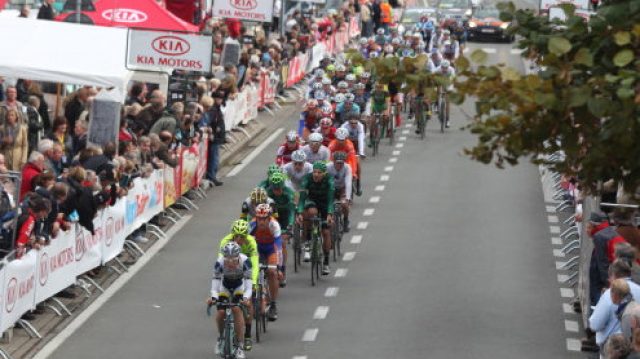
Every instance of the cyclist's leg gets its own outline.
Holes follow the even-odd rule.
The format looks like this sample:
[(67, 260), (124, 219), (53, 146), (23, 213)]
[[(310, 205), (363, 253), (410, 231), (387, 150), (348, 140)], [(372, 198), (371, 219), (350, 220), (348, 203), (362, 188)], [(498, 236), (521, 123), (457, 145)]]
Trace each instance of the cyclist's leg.
[[(234, 316), (234, 328), (236, 337), (239, 343), (240, 344), (245, 335), (245, 325), (244, 314), (241, 307), (233, 307), (232, 309)], [(236, 292), (239, 289), (243, 288), (236, 288)]]
[(286, 210), (281, 213), (278, 213), (278, 221), (280, 225), (282, 232), (281, 238), (282, 240), (282, 262), (280, 266), (282, 275), (282, 280), (280, 284), (286, 283), (286, 266), (288, 257), (287, 250), (287, 246), (290, 236), (288, 230), (289, 226), (288, 222), (289, 214)]
[(322, 220), (322, 234), (323, 242), (324, 262), (325, 266), (329, 264), (329, 260), (331, 247), (331, 228), (326, 221), (328, 214), (327, 209), (319, 208), (318, 210), (320, 217)]
[[(277, 273), (277, 269), (268, 268), (266, 272), (268, 281), (270, 298), (272, 303), (277, 300), (279, 286)], [(278, 266), (278, 250), (277, 245), (274, 244), (273, 247), (272, 252), (266, 256), (268, 265), (273, 265)]]
[(445, 91), (445, 99), (446, 117), (446, 127), (450, 127), (450, 102), (448, 94)]
[[(219, 337), (222, 337), (223, 332), (224, 328), (225, 310), (221, 306), (217, 306), (217, 310), (216, 321), (218, 329), (219, 335)], [(231, 294), (225, 287), (218, 295), (218, 302), (226, 302), (228, 301)]]

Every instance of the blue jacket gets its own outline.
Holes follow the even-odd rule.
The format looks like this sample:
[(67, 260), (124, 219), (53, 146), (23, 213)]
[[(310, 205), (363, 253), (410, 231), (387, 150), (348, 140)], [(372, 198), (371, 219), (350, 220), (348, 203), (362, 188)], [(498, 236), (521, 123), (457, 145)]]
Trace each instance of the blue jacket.
[[(589, 327), (596, 332), (596, 342), (599, 346), (603, 345), (609, 336), (621, 332), (621, 325), (616, 315), (617, 305), (612, 302), (611, 298), (610, 289), (607, 289), (601, 296), (592, 313), (589, 319)], [(629, 285), (632, 296), (636, 301), (640, 299), (640, 286), (629, 279), (631, 278), (625, 278)]]

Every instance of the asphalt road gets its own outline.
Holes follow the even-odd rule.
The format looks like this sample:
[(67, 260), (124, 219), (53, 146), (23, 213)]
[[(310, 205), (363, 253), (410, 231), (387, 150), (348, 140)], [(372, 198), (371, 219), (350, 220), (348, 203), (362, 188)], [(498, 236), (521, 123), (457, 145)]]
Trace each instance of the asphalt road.
[[(460, 108), (453, 108), (453, 128), (441, 135), (430, 122), (426, 142), (418, 140), (411, 129), (406, 134), (399, 130), (401, 148), (381, 147), (381, 156), (364, 163), (364, 195), (355, 201), (352, 219), (353, 231), (346, 237), (343, 251), (356, 253), (351, 260), (332, 265), (332, 274), (315, 287), (310, 287), (307, 270), (289, 276), (289, 285), (281, 292), (280, 319), (270, 326), (265, 342), (256, 345), (248, 357), (269, 359), (314, 358), (570, 358), (579, 356), (567, 352), (562, 307), (551, 248), (540, 181), (536, 167), (527, 163), (505, 171), (475, 163), (460, 155), (461, 149), (474, 143), (472, 135), (458, 130), (466, 121)], [(211, 267), (220, 238), (227, 232), (230, 222), (238, 216), (241, 202), (264, 176), (268, 164), (273, 160), (278, 138), (236, 176), (225, 179), (224, 187), (215, 189), (186, 226), (146, 266), (49, 357), (56, 359), (114, 358), (159, 359), (189, 358), (212, 358), (215, 334), (212, 321), (206, 317), (204, 302), (208, 295)], [(521, 61), (508, 45), (474, 44), (470, 46), (496, 50), (488, 55), (491, 62), (506, 62), (522, 71)], [(280, 119), (286, 129), (294, 127), (295, 117)], [(461, 109), (470, 114), (472, 106), (466, 105)]]

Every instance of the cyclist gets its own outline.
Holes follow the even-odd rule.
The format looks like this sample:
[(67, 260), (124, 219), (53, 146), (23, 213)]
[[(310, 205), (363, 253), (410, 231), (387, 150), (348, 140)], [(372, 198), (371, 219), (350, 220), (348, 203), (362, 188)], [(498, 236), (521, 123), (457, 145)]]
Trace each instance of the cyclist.
[[(313, 165), (313, 172), (304, 177), (301, 188), (297, 211), (297, 220), (299, 225), (305, 225), (305, 233), (309, 233), (309, 229), (304, 220), (319, 216), (322, 221), (322, 233), (324, 258), (322, 272), (323, 276), (330, 274), (329, 261), (329, 255), (331, 248), (331, 238), (330, 227), (333, 223), (333, 215), (334, 185), (333, 178), (326, 173), (326, 163), (317, 160)], [(309, 262), (310, 258), (309, 248), (307, 244), (304, 255), (304, 260)]]
[(317, 127), (317, 123), (321, 116), (321, 109), (317, 106), (318, 104), (316, 100), (312, 99), (307, 102), (305, 109), (301, 113), (302, 135), (305, 140), (313, 130)]
[(306, 155), (304, 151), (298, 150), (292, 154), (292, 162), (288, 163), (282, 168), (284, 173), (288, 178), (287, 185), (296, 193), (300, 191), (302, 183), (304, 176), (313, 172), (313, 168), (312, 164), (306, 161)]
[[(449, 60), (442, 60), (440, 66), (436, 69), (435, 73), (445, 76), (452, 80), (455, 76), (455, 69), (451, 66)], [(443, 91), (445, 91), (446, 105), (446, 119), (447, 117), (446, 127), (449, 128), (450, 126), (450, 122), (449, 118), (450, 110), (449, 98), (448, 97), (447, 92), (452, 86), (451, 84), (448, 89), (443, 87)]]
[(320, 120), (320, 127), (314, 131), (320, 133), (323, 137), (322, 145), (328, 146), (331, 140), (335, 139), (335, 134), (336, 128), (332, 125), (333, 121), (329, 117), (325, 117)]
[(362, 83), (358, 83), (354, 85), (354, 102), (360, 109), (362, 114), (368, 114), (371, 110), (367, 108), (369, 103), (369, 93), (365, 92), (366, 85)]
[[(357, 154), (353, 144), (348, 138), (349, 134), (348, 130), (344, 128), (339, 128), (336, 132), (336, 139), (329, 145), (329, 149), (332, 154), (338, 152), (342, 152), (346, 153), (347, 157), (347, 162), (350, 166), (352, 170), (353, 175), (356, 180), (356, 183), (359, 184), (359, 163)], [(360, 193), (360, 187), (358, 186), (357, 192)]]
[(322, 89), (325, 93), (326, 95), (330, 97), (334, 96), (336, 92), (336, 88), (332, 86), (331, 80), (330, 79), (325, 77), (325, 78), (322, 79)]
[(286, 286), (286, 277), (287, 247), (288, 242), (295, 218), (295, 195), (294, 191), (285, 185), (286, 177), (282, 172), (277, 172), (272, 174), (269, 180), (269, 185), (267, 189), (267, 195), (275, 201), (275, 208), (277, 215), (277, 219), (281, 229), (285, 229), (281, 237), (283, 242), (282, 247), (282, 266), (281, 264), (282, 279), (280, 282), (280, 286), (282, 287)]
[(350, 90), (353, 90), (353, 85), (355, 84), (356, 80), (356, 75), (351, 73), (345, 76), (345, 80), (348, 86), (349, 91)]
[(335, 86), (344, 81), (346, 76), (346, 68), (344, 64), (337, 64), (335, 67), (335, 73), (333, 77), (332, 78), (332, 84)]
[(347, 122), (348, 117), (352, 114), (360, 115), (360, 107), (354, 102), (355, 98), (354, 94), (349, 93), (345, 95), (345, 101), (337, 104), (335, 112), (336, 114), (336, 126), (339, 127), (344, 123)]
[(244, 219), (250, 221), (255, 217), (256, 207), (260, 204), (266, 204), (272, 207), (275, 205), (273, 199), (269, 198), (266, 191), (263, 187), (255, 187), (252, 191), (249, 197), (244, 200), (241, 207), (241, 212), (240, 219)]
[[(372, 116), (381, 115), (381, 124), (383, 125), (389, 121), (390, 97), (389, 93), (384, 89), (384, 85), (380, 83), (377, 83), (374, 90), (371, 94), (371, 110)], [(384, 134), (378, 134), (380, 137)]]
[(416, 95), (412, 104), (412, 111), (414, 114), (414, 119), (416, 123), (416, 127), (415, 134), (421, 134), (420, 129), (418, 125), (417, 126), (418, 122), (424, 120), (422, 119), (428, 120), (431, 114), (430, 107), (430, 102), (427, 96), (425, 96), (423, 91), (419, 91), (417, 95)]
[(356, 149), (357, 153), (360, 157), (366, 157), (364, 151), (364, 143), (365, 133), (364, 126), (359, 120), (359, 116), (355, 114), (350, 114), (348, 121), (344, 123), (341, 127), (347, 131), (349, 140), (353, 143), (354, 148)]
[[(223, 247), (222, 256), (216, 260), (213, 271), (213, 277), (211, 285), (211, 296), (207, 302), (210, 306), (218, 302), (226, 302), (231, 301), (235, 303), (249, 304), (252, 293), (252, 265), (250, 260), (245, 255), (241, 253), (241, 246), (234, 242), (230, 242)], [(244, 351), (240, 345), (240, 338), (244, 338), (245, 324), (244, 316), (241, 307), (235, 307), (232, 309), (234, 316), (234, 323), (235, 335), (238, 340), (234, 345), (234, 353), (236, 358), (241, 359), (245, 358)], [(219, 333), (219, 336), (216, 347), (216, 355), (222, 352), (223, 343), (222, 336), (224, 328), (225, 311), (223, 307), (218, 306), (216, 321)]]
[(347, 164), (345, 162), (347, 154), (343, 152), (335, 152), (333, 158), (333, 162), (330, 162), (327, 166), (327, 173), (333, 177), (335, 189), (335, 199), (340, 201), (344, 218), (344, 232), (346, 233), (350, 231), (349, 218), (349, 208), (352, 198), (352, 172), (351, 167)]
[[(268, 265), (273, 265), (280, 266), (282, 263), (282, 248), (281, 229), (277, 220), (271, 214), (273, 208), (266, 204), (259, 204), (256, 209), (256, 215), (254, 220), (250, 222), (250, 226), (249, 233), (255, 237), (257, 243), (260, 260)], [(277, 320), (278, 314), (276, 305), (279, 287), (278, 282), (278, 272), (274, 269), (268, 269), (266, 274), (268, 283), (270, 304), (266, 315), (271, 322)]]
[[(254, 237), (248, 234), (249, 226), (248, 222), (239, 218), (238, 220), (234, 221), (231, 227), (231, 232), (222, 239), (220, 243), (219, 253), (219, 257), (224, 257), (223, 252), (225, 246), (229, 243), (235, 242), (240, 246), (241, 252), (244, 255), (250, 260), (252, 272), (252, 283), (256, 284), (258, 280), (259, 270), (259, 258), (256, 241)], [(247, 317), (245, 321), (244, 344), (244, 350), (249, 351), (252, 349), (251, 329), (252, 322), (251, 317), (253, 308), (251, 302), (248, 302), (248, 308)]]
[(369, 72), (363, 72), (360, 76), (360, 83), (364, 84), (365, 86), (365, 92), (369, 95), (372, 90), (373, 85), (371, 81), (371, 73)]
[(268, 168), (267, 173), (267, 177), (259, 183), (257, 187), (258, 187), (262, 188), (266, 190), (268, 188), (270, 179), (273, 174), (277, 172), (282, 172), (281, 167), (276, 164), (270, 164)]
[(322, 145), (323, 137), (320, 133), (312, 133), (308, 139), (308, 144), (302, 148), (307, 158), (307, 162), (312, 163), (319, 161), (328, 161), (330, 157), (330, 151), (326, 146)]
[(287, 163), (291, 162), (291, 154), (297, 150), (301, 147), (298, 135), (295, 131), (291, 131), (287, 133), (285, 138), (286, 142), (279, 146), (277, 152), (276, 163), (279, 165), (283, 165)]

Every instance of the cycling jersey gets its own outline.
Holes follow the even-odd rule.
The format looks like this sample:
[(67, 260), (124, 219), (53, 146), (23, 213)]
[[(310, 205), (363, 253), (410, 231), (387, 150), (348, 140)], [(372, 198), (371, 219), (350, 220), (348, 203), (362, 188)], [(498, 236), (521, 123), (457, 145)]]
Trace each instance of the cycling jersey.
[(302, 181), (305, 175), (312, 173), (313, 167), (311, 163), (305, 161), (302, 171), (298, 172), (296, 171), (294, 165), (296, 165), (292, 162), (282, 167), (283, 171), (288, 177), (287, 185), (293, 190), (297, 192), (301, 190)]
[(277, 156), (276, 163), (279, 165), (283, 165), (287, 163), (291, 162), (291, 155), (292, 153), (300, 148), (300, 144), (298, 143), (295, 144), (294, 148), (290, 148), (287, 144), (288, 143), (283, 143), (277, 150)]
[(318, 125), (318, 121), (321, 117), (321, 111), (318, 107), (301, 112), (301, 116), (304, 121), (305, 126), (308, 130), (312, 130)]
[(277, 218), (281, 228), (286, 228), (293, 225), (295, 217), (294, 193), (291, 189), (287, 187), (282, 187), (282, 194), (278, 196), (274, 192), (272, 188), (267, 188), (268, 197), (273, 199), (275, 203), (275, 210), (278, 214)]
[(371, 93), (372, 107), (372, 113), (381, 113), (387, 110), (387, 99), (390, 96), (388, 92), (384, 91), (379, 91), (375, 90)]
[(308, 201), (312, 201), (321, 213), (322, 214), (329, 214), (333, 213), (334, 185), (333, 178), (326, 174), (319, 183), (313, 180), (313, 174), (308, 174), (303, 179), (298, 206), (298, 213), (302, 213)]
[(339, 172), (335, 167), (334, 162), (330, 162), (327, 166), (327, 173), (333, 177), (335, 189), (337, 191), (344, 191), (346, 198), (350, 200), (352, 195), (352, 177), (353, 177), (351, 168), (349, 164), (345, 163)]
[(347, 122), (340, 127), (346, 129), (349, 133), (349, 138), (353, 144), (357, 143), (357, 153), (362, 156), (364, 155), (364, 145), (365, 139), (364, 141), (365, 136), (364, 125), (359, 122), (354, 126)]
[[(243, 202), (241, 208), (241, 213), (240, 217), (241, 219), (250, 220), (254, 218), (255, 216), (255, 206), (253, 205), (250, 197), (247, 197)], [(272, 198), (267, 198), (266, 202), (271, 208), (275, 208), (275, 203)]]
[[(257, 245), (256, 241), (254, 237), (250, 235), (246, 235), (245, 239), (246, 243), (240, 246), (241, 248), (241, 253), (248, 257), (250, 259), (252, 267), (252, 279), (254, 283), (258, 283), (257, 282), (259, 271), (259, 258), (257, 249)], [(234, 236), (233, 234), (229, 234), (221, 240), (219, 248), (219, 257), (222, 256), (222, 250), (227, 243), (233, 241)]]
[(360, 106), (354, 102), (352, 104), (351, 102), (351, 107), (350, 109), (346, 109), (346, 102), (344, 102), (338, 104), (335, 112), (341, 114), (355, 114), (359, 115), (360, 113)]
[(213, 275), (211, 286), (211, 297), (217, 300), (221, 296), (225, 296), (229, 297), (232, 295), (241, 294), (245, 300), (251, 299), (252, 291), (252, 262), (244, 254), (240, 254), (239, 259), (239, 263), (235, 269), (225, 265), (224, 257), (218, 258), (214, 264)]
[(324, 128), (320, 127), (316, 128), (314, 132), (319, 133), (323, 135), (323, 139), (322, 144), (324, 146), (328, 146), (328, 145), (331, 141), (331, 140), (335, 139), (335, 136), (336, 128), (332, 126), (328, 128)]
[(341, 143), (341, 142), (337, 140), (332, 141), (332, 142), (329, 146), (329, 151), (330, 149), (333, 159), (333, 154), (337, 152), (343, 152), (347, 154), (346, 162), (350, 165), (353, 171), (354, 176), (357, 178), (358, 170), (358, 161), (355, 149), (353, 143), (348, 139), (347, 139)]
[(311, 163), (312, 164), (317, 161), (328, 161), (330, 157), (330, 153), (329, 149), (325, 146), (321, 145), (318, 151), (319, 152), (313, 152), (313, 151), (310, 146), (311, 145), (305, 145), (302, 149), (305, 153), (307, 157), (307, 162)]
[(276, 219), (270, 217), (268, 225), (263, 228), (258, 226), (256, 220), (251, 221), (249, 224), (250, 228), (249, 233), (255, 237), (258, 248), (258, 253), (262, 256), (268, 256), (274, 253), (277, 249), (281, 249), (282, 245), (281, 238), (281, 229), (280, 225)]
[(446, 77), (453, 78), (455, 75), (455, 69), (451, 66), (446, 69), (445, 69), (441, 67), (436, 68), (435, 72), (438, 74), (448, 76)]

